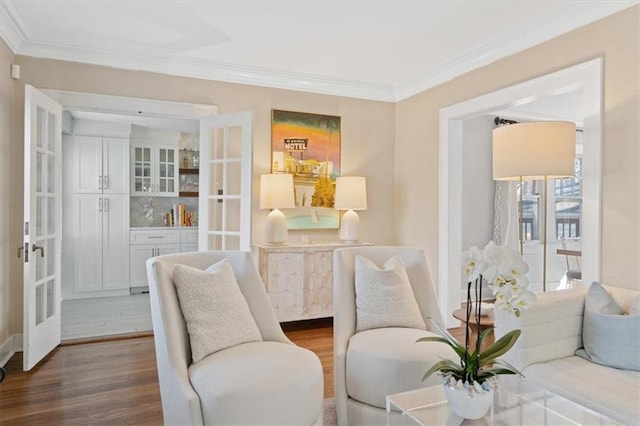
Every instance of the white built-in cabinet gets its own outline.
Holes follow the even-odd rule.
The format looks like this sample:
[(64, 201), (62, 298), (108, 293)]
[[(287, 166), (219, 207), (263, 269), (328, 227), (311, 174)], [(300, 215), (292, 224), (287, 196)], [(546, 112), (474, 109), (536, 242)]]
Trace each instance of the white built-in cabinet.
[(65, 165), (69, 166), (66, 176), (71, 177), (65, 183), (65, 189), (72, 193), (85, 193), (128, 194), (129, 190), (129, 139), (88, 136), (74, 136), (66, 138), (72, 144), (72, 150), (66, 152), (74, 158), (65, 158)]
[(146, 268), (146, 262), (149, 258), (162, 255), (183, 252), (198, 251), (198, 230), (194, 228), (140, 228), (130, 230), (130, 257), (131, 261), (130, 274), (130, 285), (132, 289), (137, 288), (147, 288), (148, 282)]
[(179, 194), (178, 182), (178, 140), (173, 144), (165, 144), (139, 138), (131, 142), (131, 195), (175, 196), (176, 198)]
[(63, 141), (63, 249), (62, 253), (64, 297), (79, 298), (129, 294), (129, 259), (128, 255), (129, 239), (129, 140), (125, 138), (114, 138), (91, 136), (64, 136)]

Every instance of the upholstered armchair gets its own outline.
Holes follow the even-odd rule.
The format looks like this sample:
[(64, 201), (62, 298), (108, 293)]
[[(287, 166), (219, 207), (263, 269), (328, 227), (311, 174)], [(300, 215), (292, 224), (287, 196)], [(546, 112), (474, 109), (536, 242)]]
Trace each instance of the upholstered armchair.
[[(168, 425), (239, 424), (322, 425), (323, 375), (319, 358), (312, 352), (294, 345), (284, 334), (274, 312), (261, 279), (249, 253), (238, 251), (213, 251), (160, 256), (147, 261), (153, 328), (164, 422)], [(203, 270), (225, 258), (230, 262), (239, 288), (246, 301), (263, 340), (239, 344), (213, 353), (193, 364), (190, 338), (174, 280), (174, 266), (180, 264)]]
[[(421, 249), (401, 247), (362, 246), (338, 249), (334, 251), (334, 383), (338, 425), (386, 425), (385, 396), (391, 394), (441, 383), (441, 379), (434, 375), (424, 382), (420, 381), (425, 372), (442, 357), (452, 358), (456, 355), (447, 345), (424, 343), (415, 343), (418, 338), (433, 334), (430, 317), (442, 323), (442, 318), (424, 254)], [(381, 268), (393, 256), (398, 255), (402, 258), (414, 297), (426, 329), (407, 327), (380, 327), (357, 332), (356, 298), (361, 296), (356, 295), (356, 259), (358, 255), (371, 261)], [(383, 311), (387, 301), (380, 301)]]

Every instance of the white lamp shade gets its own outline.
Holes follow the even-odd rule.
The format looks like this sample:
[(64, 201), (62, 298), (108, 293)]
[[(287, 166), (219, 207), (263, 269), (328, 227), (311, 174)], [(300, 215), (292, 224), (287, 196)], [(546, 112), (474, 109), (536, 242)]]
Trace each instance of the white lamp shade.
[(575, 160), (576, 146), (575, 124), (571, 122), (529, 122), (502, 126), (493, 130), (493, 180), (515, 180), (524, 179), (539, 180), (545, 177), (554, 178), (574, 176), (575, 172)]
[(270, 209), (295, 208), (293, 177), (291, 174), (281, 173), (283, 174), (271, 174), (261, 175), (260, 196), (260, 209)]
[(350, 176), (348, 177), (338, 177), (336, 180), (336, 190), (334, 202), (334, 208), (338, 210), (367, 210), (366, 179), (363, 177), (356, 177)]

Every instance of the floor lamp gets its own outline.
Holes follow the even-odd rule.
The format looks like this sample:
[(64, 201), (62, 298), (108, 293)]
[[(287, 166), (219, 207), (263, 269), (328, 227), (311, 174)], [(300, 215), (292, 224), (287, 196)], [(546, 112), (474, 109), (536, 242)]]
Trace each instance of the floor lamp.
[(524, 227), (523, 219), (522, 184), (523, 180), (543, 180), (543, 203), (542, 207), (543, 219), (543, 233), (542, 237), (543, 265), (542, 276), (543, 291), (546, 291), (547, 224), (547, 182), (549, 178), (571, 177), (575, 175), (575, 124), (571, 122), (555, 121), (521, 123), (498, 127), (493, 130), (493, 179), (501, 181), (520, 180), (520, 202), (519, 213), (520, 219), (519, 228), (521, 251), (523, 255)]

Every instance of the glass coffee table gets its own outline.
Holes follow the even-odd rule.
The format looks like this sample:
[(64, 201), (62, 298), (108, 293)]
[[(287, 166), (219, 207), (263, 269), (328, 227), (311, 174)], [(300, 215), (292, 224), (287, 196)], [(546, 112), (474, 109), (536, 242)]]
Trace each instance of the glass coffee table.
[(614, 425), (618, 425), (615, 421), (550, 392), (518, 380), (505, 380), (501, 377), (499, 386), (495, 391), (494, 403), (488, 414), (480, 420), (466, 420), (459, 417), (449, 408), (442, 385), (434, 386), (386, 396), (387, 425), (510, 425)]

